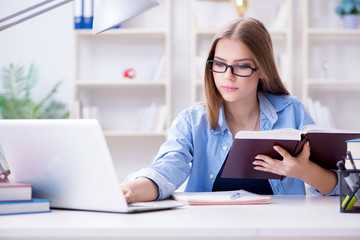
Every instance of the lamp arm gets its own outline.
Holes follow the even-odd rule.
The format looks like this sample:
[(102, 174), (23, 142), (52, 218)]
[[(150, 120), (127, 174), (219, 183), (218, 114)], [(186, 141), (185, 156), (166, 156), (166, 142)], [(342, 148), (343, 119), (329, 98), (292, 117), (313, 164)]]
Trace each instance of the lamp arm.
[(8, 20), (15, 17), (25, 13), (34, 9), (40, 7), (53, 1), (55, 0), (47, 0), (42, 2), (41, 2), (32, 6), (17, 12), (1, 19), (0, 18), (0, 23)]
[[(44, 9), (34, 13), (30, 15), (17, 20), (8, 24), (1, 26), (0, 27), (0, 31), (4, 30), (20, 23), (37, 16), (56, 8), (73, 1), (75, 0), (64, 0), (60, 2)], [(55, 0), (47, 0), (42, 2), (25, 9), (10, 15), (4, 18), (0, 19), (0, 22), (3, 22), (7, 20), (15, 17), (34, 9), (54, 1)]]

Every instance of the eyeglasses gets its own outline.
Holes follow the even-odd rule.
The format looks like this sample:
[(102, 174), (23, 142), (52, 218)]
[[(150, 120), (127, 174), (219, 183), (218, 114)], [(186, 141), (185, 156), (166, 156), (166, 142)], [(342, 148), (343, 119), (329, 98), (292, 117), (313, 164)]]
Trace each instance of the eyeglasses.
[(255, 72), (258, 70), (258, 67), (254, 68), (244, 65), (228, 65), (224, 63), (218, 61), (212, 60), (208, 60), (207, 62), (207, 66), (210, 71), (218, 73), (224, 73), (226, 72), (228, 68), (230, 68), (232, 73), (233, 74), (237, 76), (244, 77), (249, 77)]

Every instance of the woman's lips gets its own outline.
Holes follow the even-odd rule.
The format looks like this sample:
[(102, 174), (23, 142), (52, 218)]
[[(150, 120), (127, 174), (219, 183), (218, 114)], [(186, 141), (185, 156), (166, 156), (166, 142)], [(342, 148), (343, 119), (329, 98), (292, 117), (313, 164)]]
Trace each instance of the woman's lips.
[(235, 87), (227, 86), (222, 86), (222, 89), (225, 91), (232, 92), (237, 90), (239, 88)]

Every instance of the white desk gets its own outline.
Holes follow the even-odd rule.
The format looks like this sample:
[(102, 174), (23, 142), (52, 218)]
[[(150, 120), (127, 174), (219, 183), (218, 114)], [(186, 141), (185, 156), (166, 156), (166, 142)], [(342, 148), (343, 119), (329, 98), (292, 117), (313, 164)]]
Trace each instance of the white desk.
[(213, 206), (188, 206), (177, 209), (163, 211), (132, 214), (121, 214), (75, 211), (55, 210), (51, 213), (0, 216), (0, 239), (10, 238), (23, 239), (87, 239), (91, 238), (106, 239), (232, 239), (308, 239), (360, 239), (360, 214), (339, 213), (339, 197), (291, 196), (274, 196), (272, 204), (259, 205)]

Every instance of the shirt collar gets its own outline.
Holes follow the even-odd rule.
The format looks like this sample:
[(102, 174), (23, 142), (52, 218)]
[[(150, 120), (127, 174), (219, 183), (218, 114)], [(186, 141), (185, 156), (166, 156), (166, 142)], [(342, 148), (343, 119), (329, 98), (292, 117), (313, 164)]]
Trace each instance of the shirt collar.
[(288, 95), (278, 95), (266, 93), (258, 92), (258, 97), (260, 105), (260, 109), (261, 111), (269, 121), (273, 124), (278, 120), (278, 112), (282, 111), (284, 109), (289, 105), (291, 104), (291, 102), (287, 96)]

